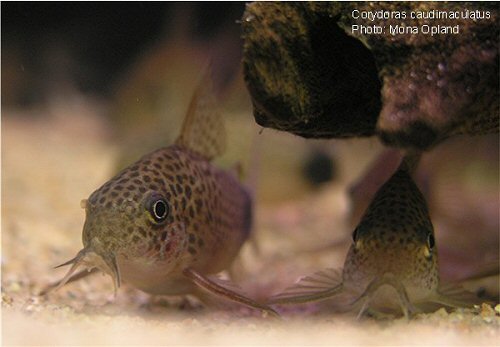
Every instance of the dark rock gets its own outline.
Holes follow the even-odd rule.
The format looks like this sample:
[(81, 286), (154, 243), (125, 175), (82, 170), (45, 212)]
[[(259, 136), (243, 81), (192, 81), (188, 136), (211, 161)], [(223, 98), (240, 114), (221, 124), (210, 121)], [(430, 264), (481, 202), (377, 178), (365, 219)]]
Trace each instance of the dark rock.
[(247, 6), (242, 23), (245, 42), (243, 64), (246, 83), (252, 97), (256, 122), (263, 126), (287, 131), (306, 137), (322, 138), (373, 135), (380, 109), (380, 85), (374, 59), (369, 50), (359, 41), (347, 35), (337, 24), (338, 17), (330, 4), (257, 2)]
[[(484, 134), (499, 131), (499, 50), (498, 4), (493, 3), (365, 2), (347, 3), (251, 3), (243, 16), (244, 50), (243, 62), (247, 86), (253, 99), (255, 119), (260, 125), (287, 131), (306, 137), (341, 137), (373, 135), (376, 131), (386, 145), (406, 148), (429, 149), (441, 140), (454, 134)], [(440, 13), (440, 17), (453, 11), (461, 16), (457, 19), (412, 19), (409, 14), (413, 11)], [(352, 17), (354, 11), (385, 11), (391, 14), (390, 18), (371, 20)], [(459, 33), (430, 35), (423, 32), (424, 25), (458, 27)], [(351, 30), (353, 25), (368, 27), (380, 26), (385, 29), (380, 35)], [(419, 33), (391, 34), (391, 30), (404, 23), (403, 31), (416, 27)], [(489, 18), (473, 19), (460, 17), (468, 13), (488, 14)], [(404, 12), (408, 16), (403, 20), (391, 15)], [(381, 89), (377, 75), (384, 84)]]

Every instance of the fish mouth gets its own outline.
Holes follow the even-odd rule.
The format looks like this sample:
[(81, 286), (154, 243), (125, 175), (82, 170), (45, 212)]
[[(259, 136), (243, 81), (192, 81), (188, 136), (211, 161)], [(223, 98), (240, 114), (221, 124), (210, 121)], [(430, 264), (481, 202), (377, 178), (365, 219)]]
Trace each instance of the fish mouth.
[(77, 253), (75, 257), (68, 261), (55, 267), (56, 268), (71, 265), (70, 269), (57, 285), (54, 290), (58, 289), (65, 285), (70, 280), (77, 269), (81, 266), (85, 266), (89, 272), (93, 269), (96, 268), (112, 277), (115, 296), (121, 283), (121, 279), (120, 270), (117, 263), (115, 254), (100, 255), (90, 247), (85, 247)]

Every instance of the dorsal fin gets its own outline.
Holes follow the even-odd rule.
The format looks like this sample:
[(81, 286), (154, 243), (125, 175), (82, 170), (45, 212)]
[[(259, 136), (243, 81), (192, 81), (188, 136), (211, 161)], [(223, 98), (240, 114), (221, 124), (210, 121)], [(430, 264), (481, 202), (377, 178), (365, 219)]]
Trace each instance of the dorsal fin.
[(210, 76), (210, 71), (207, 67), (204, 72), (201, 80), (196, 89), (190, 102), (188, 110), (183, 123), (180, 135), (175, 143), (180, 146), (187, 148), (199, 154), (208, 160), (224, 153), (226, 142), (226, 136), (223, 119), (217, 109), (215, 97), (212, 87), (212, 82)]

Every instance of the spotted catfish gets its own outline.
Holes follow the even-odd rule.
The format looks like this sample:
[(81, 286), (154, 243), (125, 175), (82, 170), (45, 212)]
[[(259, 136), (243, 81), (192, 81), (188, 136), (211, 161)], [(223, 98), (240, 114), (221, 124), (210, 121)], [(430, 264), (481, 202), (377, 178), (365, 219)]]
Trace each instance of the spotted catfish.
[(122, 281), (148, 293), (163, 295), (173, 295), (209, 293), (258, 309), (273, 313), (272, 309), (239, 293), (212, 276), (230, 267), (243, 244), (250, 236), (252, 224), (252, 205), (251, 196), (235, 175), (215, 167), (211, 162), (213, 158), (223, 153), (225, 146), (225, 134), (223, 120), (216, 109), (208, 73), (195, 91), (182, 127), (181, 134), (173, 145), (152, 152), (118, 174), (81, 202), (86, 212), (86, 218), (83, 230), (83, 249), (71, 260), (61, 265), (73, 265), (58, 287), (73, 279), (83, 277), (80, 273), (73, 275), (78, 267), (96, 268), (108, 274), (114, 279), (115, 291)]
[(419, 154), (406, 156), (392, 176), (378, 191), (352, 235), (353, 241), (345, 260), (343, 270), (325, 270), (304, 278), (296, 284), (270, 300), (270, 304), (281, 304), (302, 303), (332, 298), (345, 309), (359, 309), (360, 316), (369, 308), (373, 313), (392, 312), (400, 308), (407, 317), (414, 313), (438, 304), (453, 307), (465, 305), (475, 301), (474, 295), (452, 285), (440, 285), (439, 280), (437, 251), (435, 245), (434, 232), (425, 200), (412, 178), (410, 174), (418, 163)]

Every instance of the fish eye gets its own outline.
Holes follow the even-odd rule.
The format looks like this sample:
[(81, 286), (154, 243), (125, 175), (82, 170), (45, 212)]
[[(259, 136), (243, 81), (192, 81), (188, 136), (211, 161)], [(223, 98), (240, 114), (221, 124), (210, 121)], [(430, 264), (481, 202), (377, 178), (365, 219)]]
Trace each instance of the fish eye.
[(429, 233), (427, 239), (427, 243), (429, 250), (431, 250), (432, 251), (435, 245), (435, 241), (434, 237), (431, 232), (430, 235)]
[(169, 206), (165, 199), (161, 198), (155, 198), (157, 199), (152, 199), (148, 209), (151, 215), (155, 221), (159, 223), (164, 221), (168, 215), (169, 211)]

